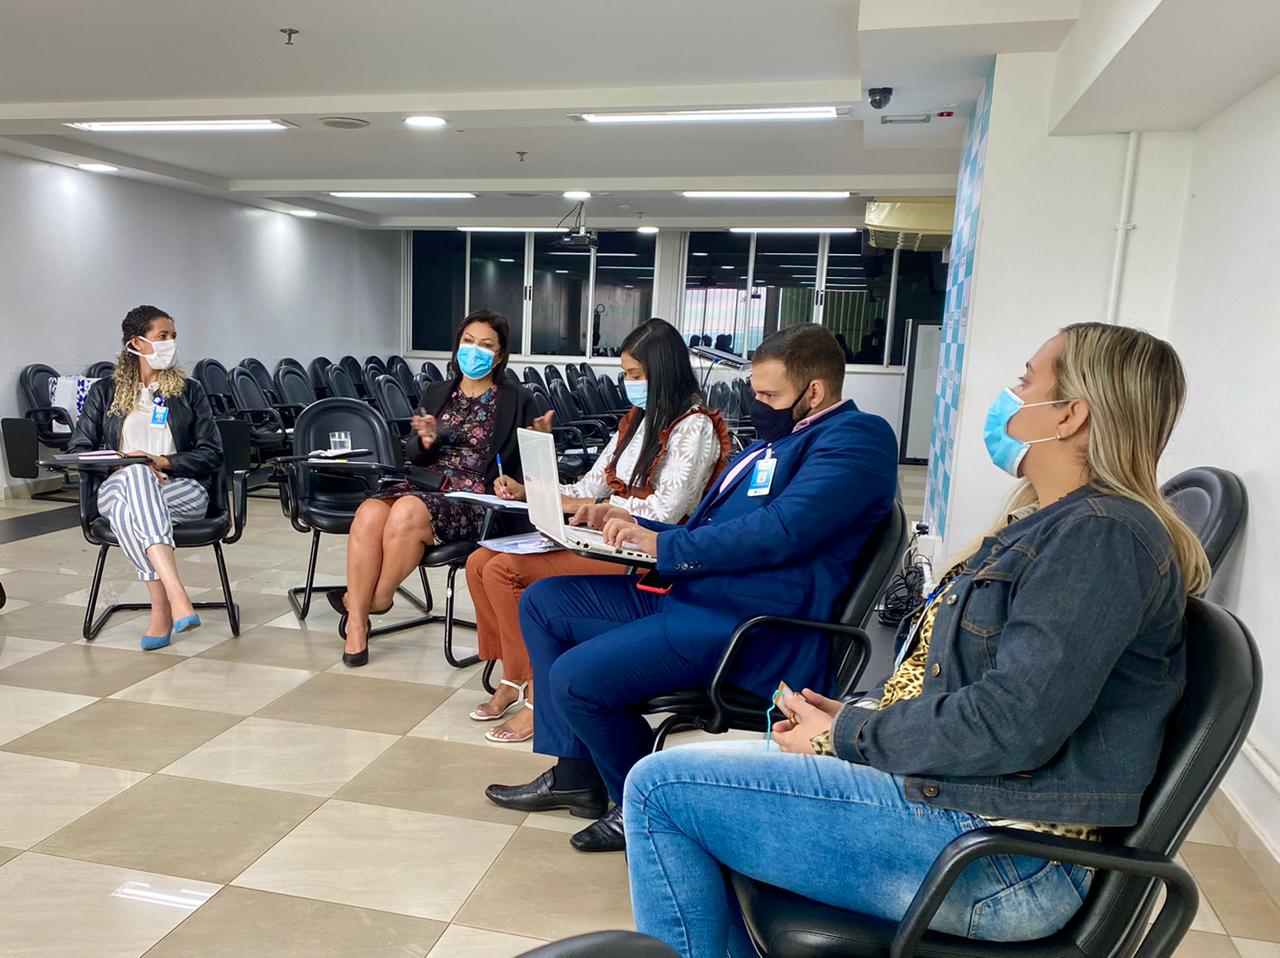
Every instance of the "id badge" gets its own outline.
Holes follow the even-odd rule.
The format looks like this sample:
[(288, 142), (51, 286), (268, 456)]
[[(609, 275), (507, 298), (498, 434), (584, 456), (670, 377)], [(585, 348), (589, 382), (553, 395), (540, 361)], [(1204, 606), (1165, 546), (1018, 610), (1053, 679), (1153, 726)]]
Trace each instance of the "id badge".
[(747, 492), (748, 497), (755, 497), (769, 495), (777, 462), (772, 456), (761, 459), (755, 463)]
[(156, 428), (162, 428), (167, 426), (169, 414), (169, 409), (167, 406), (157, 405), (153, 407), (150, 425)]

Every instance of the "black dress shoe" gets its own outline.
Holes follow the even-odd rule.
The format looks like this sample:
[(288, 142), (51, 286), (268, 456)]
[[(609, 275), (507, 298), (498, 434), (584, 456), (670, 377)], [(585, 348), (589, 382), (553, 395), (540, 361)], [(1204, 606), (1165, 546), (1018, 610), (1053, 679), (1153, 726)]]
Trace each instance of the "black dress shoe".
[(366, 644), (366, 648), (357, 653), (348, 653), (344, 651), (342, 658), (343, 663), (349, 667), (360, 667), (366, 665), (369, 660), (369, 652)]
[(529, 783), (515, 786), (491, 785), (485, 789), (486, 797), (499, 806), (515, 810), (530, 812), (566, 808), (576, 817), (597, 818), (604, 814), (608, 807), (608, 798), (603, 788), (599, 786), (587, 789), (555, 789), (553, 770), (548, 770)]
[(626, 843), (621, 806), (616, 806), (593, 824), (573, 835), (570, 839), (570, 844), (576, 849), (583, 852), (608, 852), (625, 851)]

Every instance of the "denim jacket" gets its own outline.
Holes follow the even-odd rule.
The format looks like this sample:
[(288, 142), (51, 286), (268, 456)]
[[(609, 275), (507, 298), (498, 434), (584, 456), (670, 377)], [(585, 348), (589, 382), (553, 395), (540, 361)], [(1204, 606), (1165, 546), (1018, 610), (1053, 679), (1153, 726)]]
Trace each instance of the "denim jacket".
[(991, 817), (1114, 826), (1133, 824), (1160, 753), (1166, 721), (1181, 696), (1185, 681), (1184, 632), (1185, 589), (1168, 534), (1154, 513), (1134, 500), (1086, 487), (985, 539), (954, 582), (936, 615), (921, 696), (876, 711), (849, 705), (837, 717), (831, 737), (839, 757), (906, 777), (903, 790), (909, 800)]

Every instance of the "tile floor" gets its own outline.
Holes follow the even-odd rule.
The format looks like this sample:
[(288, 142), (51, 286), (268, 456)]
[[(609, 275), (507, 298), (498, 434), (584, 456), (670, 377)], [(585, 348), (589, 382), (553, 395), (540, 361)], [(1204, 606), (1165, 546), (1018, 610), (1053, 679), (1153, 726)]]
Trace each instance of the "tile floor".
[[(284, 590), (301, 580), (307, 541), (288, 528), (274, 503), (253, 499), (246, 538), (227, 553), (243, 623), (242, 636), (231, 638), (222, 614), (210, 612), (201, 630), (160, 653), (138, 652), (139, 618), (121, 614), (91, 646), (78, 638), (93, 556), (76, 528), (0, 546), (0, 574), (10, 598), (0, 615), (0, 902), (0, 952), (6, 955), (183, 958), (408, 956), (506, 958), (557, 937), (632, 924), (623, 856), (580, 856), (565, 841), (582, 823), (559, 812), (528, 816), (495, 808), (481, 794), (489, 781), (525, 781), (546, 766), (529, 748), (487, 744), (465, 714), (483, 697), (477, 667), (453, 671), (443, 661), (438, 627), (375, 640), (371, 666), (354, 672), (341, 666), (333, 612), (320, 601), (304, 626), (290, 613)], [(1213, 819), (1203, 820), (1182, 852), (1203, 888), (1202, 907), (1181, 958), (1280, 958), (1280, 910)], [(210, 555), (190, 552), (180, 562), (192, 591), (217, 587)], [(136, 596), (137, 587), (122, 559), (113, 554), (102, 601)], [(334, 538), (321, 555), (322, 582), (335, 582), (343, 570), (344, 542)], [(0, 519), (57, 505), (0, 501)], [(917, 475), (904, 475), (904, 499), (916, 497)]]

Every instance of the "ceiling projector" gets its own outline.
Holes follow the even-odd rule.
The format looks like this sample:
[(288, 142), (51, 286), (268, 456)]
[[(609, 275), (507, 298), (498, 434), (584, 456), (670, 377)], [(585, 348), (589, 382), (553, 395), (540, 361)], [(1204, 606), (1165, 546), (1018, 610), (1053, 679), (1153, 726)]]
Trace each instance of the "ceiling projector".
[(578, 226), (553, 243), (558, 247), (570, 250), (593, 250), (598, 248), (598, 238), (583, 226)]

